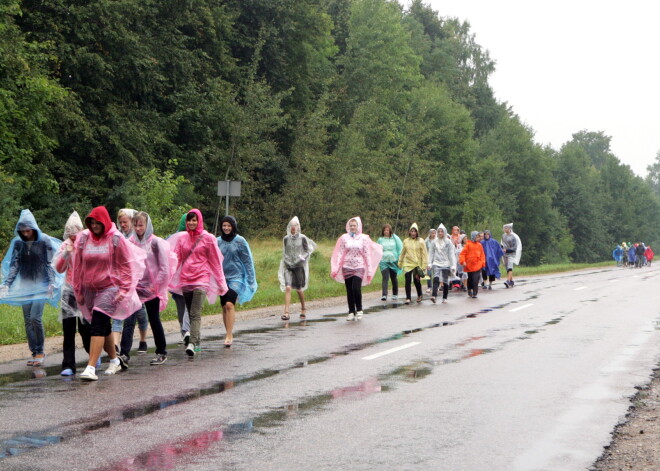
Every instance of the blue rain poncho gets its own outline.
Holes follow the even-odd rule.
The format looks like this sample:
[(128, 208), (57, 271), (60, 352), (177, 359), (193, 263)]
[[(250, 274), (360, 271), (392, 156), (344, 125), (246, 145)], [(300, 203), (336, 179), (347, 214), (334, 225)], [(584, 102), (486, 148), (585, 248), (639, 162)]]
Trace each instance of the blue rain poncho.
[(623, 249), (620, 245), (616, 245), (618, 246), (613, 250), (612, 255), (613, 259), (618, 263), (621, 263), (623, 256)]
[(631, 245), (628, 251), (628, 257), (629, 263), (635, 263), (637, 259), (636, 252), (636, 248), (632, 245)]
[(220, 223), (229, 222), (232, 226), (232, 231), (229, 235), (223, 234), (217, 238), (218, 245), (223, 256), (223, 270), (227, 286), (238, 294), (238, 303), (243, 304), (251, 300), (258, 287), (255, 272), (252, 254), (249, 246), (246, 240), (241, 236), (237, 234), (237, 224), (235, 219), (230, 216), (225, 216)]
[[(2, 284), (0, 288), (0, 303), (12, 305), (23, 305), (35, 302), (47, 302), (53, 306), (57, 306), (61, 296), (61, 289), (64, 279), (64, 275), (56, 272), (51, 264), (53, 257), (59, 249), (62, 242), (41, 232), (31, 211), (26, 209), (21, 211), (19, 219), (14, 231), (15, 235), (1, 264)], [(25, 241), (20, 231), (27, 229), (35, 231), (35, 241)]]
[(498, 280), (501, 276), (500, 269), (499, 267), (501, 258), (504, 254), (500, 245), (495, 239), (493, 239), (490, 231), (486, 230), (483, 234), (488, 234), (489, 238), (485, 238), (481, 241), (484, 251), (486, 259), (486, 271), (488, 276), (495, 276)]

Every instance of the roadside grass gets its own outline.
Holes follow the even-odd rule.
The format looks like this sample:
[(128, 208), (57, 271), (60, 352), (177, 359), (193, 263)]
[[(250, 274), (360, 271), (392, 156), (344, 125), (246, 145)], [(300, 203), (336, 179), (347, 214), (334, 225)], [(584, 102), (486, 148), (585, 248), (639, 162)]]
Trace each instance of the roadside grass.
[[(251, 243), (259, 287), (252, 301), (243, 305), (237, 306), (237, 310), (272, 306), (275, 314), (279, 315), (284, 298), (277, 276), (282, 252), (281, 240), (269, 239)], [(329, 277), (330, 257), (336, 241), (317, 241), (317, 249), (312, 255), (310, 262), (310, 286), (305, 292), (305, 300), (311, 300), (345, 295), (344, 285), (336, 282)], [(26, 342), (22, 308), (0, 304), (0, 345), (6, 345)], [(611, 261), (592, 264), (556, 264), (516, 268), (515, 278), (582, 269), (613, 266)], [(61, 324), (58, 320), (59, 309), (46, 304), (43, 320), (47, 337), (62, 335)], [(161, 313), (162, 320), (173, 320), (177, 318), (175, 303), (169, 302), (166, 310)], [(380, 290), (382, 277), (378, 271), (371, 284), (363, 289), (366, 293)], [(204, 305), (203, 315), (216, 314), (222, 311), (219, 302), (214, 305)], [(295, 291), (292, 295), (292, 302), (299, 303)], [(403, 275), (399, 277), (400, 288), (404, 286)]]

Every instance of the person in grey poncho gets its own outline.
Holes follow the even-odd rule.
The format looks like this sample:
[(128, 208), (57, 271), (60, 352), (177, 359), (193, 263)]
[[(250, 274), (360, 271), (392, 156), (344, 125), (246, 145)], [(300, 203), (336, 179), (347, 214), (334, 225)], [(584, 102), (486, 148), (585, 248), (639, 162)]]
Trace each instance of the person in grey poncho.
[(281, 290), (285, 293), (285, 310), (283, 315), (281, 316), (282, 320), (290, 320), (289, 309), (292, 289), (297, 290), (301, 305), (301, 319), (306, 319), (306, 312), (304, 296), (304, 290), (307, 289), (309, 277), (309, 259), (316, 246), (313, 241), (301, 233), (300, 228), (299, 218), (295, 217), (287, 224), (287, 234), (283, 239), (283, 258), (280, 264), (278, 275)]

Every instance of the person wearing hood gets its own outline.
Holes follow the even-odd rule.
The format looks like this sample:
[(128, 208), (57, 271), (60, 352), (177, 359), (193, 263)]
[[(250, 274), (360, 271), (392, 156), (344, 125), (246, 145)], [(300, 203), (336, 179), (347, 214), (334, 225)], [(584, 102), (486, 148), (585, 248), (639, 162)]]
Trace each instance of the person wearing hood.
[(636, 267), (638, 268), (642, 268), (646, 261), (644, 254), (646, 249), (644, 244), (643, 242), (639, 242), (636, 246)]
[(287, 224), (287, 234), (283, 239), (283, 257), (281, 261), (278, 273), (278, 277), (280, 284), (280, 288), (285, 294), (285, 303), (284, 314), (280, 317), (285, 321), (290, 319), (289, 310), (292, 289), (297, 290), (301, 305), (301, 310), (300, 319), (306, 319), (306, 311), (304, 297), (304, 290), (308, 288), (309, 270), (309, 259), (316, 247), (315, 242), (301, 233), (299, 218), (295, 217)]
[[(85, 351), (89, 354), (90, 350), (90, 325), (83, 317), (82, 313), (78, 307), (73, 287), (73, 270), (74, 248), (76, 237), (84, 228), (78, 212), (74, 211), (69, 217), (65, 225), (64, 234), (64, 241), (55, 255), (52, 262), (53, 266), (58, 273), (65, 273), (65, 281), (62, 288), (61, 307), (59, 319), (62, 323), (63, 337), (63, 343), (62, 376), (73, 376), (76, 372), (76, 363), (75, 354), (76, 348), (75, 339), (76, 331), (80, 334)], [(96, 368), (101, 364), (97, 361)]]
[(636, 248), (634, 244), (630, 243), (629, 245), (628, 254), (628, 263), (630, 268), (634, 268), (636, 266), (637, 260), (636, 252)]
[[(437, 236), (437, 232), (435, 228), (431, 228), (428, 232), (428, 235), (425, 241), (426, 249), (428, 254), (430, 250), (432, 244), (435, 240)], [(426, 293), (430, 294), (432, 290), (433, 275), (432, 270), (427, 270), (426, 274), (428, 278), (427, 282), (427, 286)]]
[(223, 256), (220, 251), (215, 237), (204, 229), (204, 223), (202, 213), (197, 209), (191, 209), (186, 216), (186, 232), (179, 232), (170, 237), (168, 241), (177, 257), (177, 268), (169, 286), (169, 291), (182, 295), (185, 301), (190, 318), (190, 341), (186, 347), (186, 354), (190, 357), (201, 351), (200, 343), (201, 339), (201, 313), (204, 297), (208, 300), (209, 304), (214, 304), (218, 295), (224, 295), (228, 290), (223, 269)]
[(346, 224), (346, 233), (340, 236), (336, 244), (331, 257), (331, 277), (336, 281), (345, 284), (347, 294), (348, 310), (347, 321), (361, 320), (363, 316), (361, 288), (370, 284), (376, 272), (383, 254), (382, 246), (372, 241), (370, 237), (362, 232), (362, 221), (358, 216), (348, 220)]
[[(138, 311), (124, 321), (114, 319), (112, 327), (115, 344), (119, 349), (124, 361), (128, 362), (130, 358), (130, 350), (132, 350), (134, 329), (135, 324), (137, 321), (140, 337), (137, 354), (145, 354), (147, 351), (147, 345), (146, 340), (148, 325), (147, 313), (143, 305)], [(128, 240), (134, 233), (133, 219), (138, 211), (130, 208), (124, 208), (119, 210), (117, 217), (117, 227), (120, 233)]]
[(379, 268), (382, 276), (382, 294), (381, 301), (386, 301), (387, 297), (388, 285), (390, 278), (392, 283), (392, 300), (398, 300), (398, 276), (402, 271), (398, 266), (398, 261), (403, 245), (402, 241), (397, 235), (393, 233), (392, 228), (390, 224), (385, 224), (382, 229), (381, 236), (376, 242), (382, 246), (382, 257), (379, 264)]
[(617, 245), (615, 249), (613, 250), (612, 255), (613, 259), (616, 261), (616, 265), (617, 267), (621, 266), (622, 262), (623, 254), (623, 249), (621, 245)]
[(504, 225), (503, 226), (503, 233), (501, 241), (501, 247), (503, 251), (503, 264), (506, 268), (507, 272), (507, 279), (504, 283), (507, 288), (514, 288), (513, 273), (514, 265), (519, 265), (522, 252), (522, 245), (519, 236), (513, 232), (513, 223), (509, 223)]
[(442, 303), (447, 303), (447, 299), (449, 290), (449, 276), (455, 277), (456, 273), (456, 258), (455, 249), (444, 225), (440, 224), (436, 232), (436, 237), (430, 245), (430, 249), (428, 253), (428, 270), (432, 273), (433, 283), (431, 297), (431, 301), (435, 304), (441, 279), (442, 280), (443, 296)]
[[(189, 314), (186, 307), (185, 301), (182, 295), (169, 291), (175, 303), (177, 310), (177, 316), (180, 327), (181, 340), (178, 343), (187, 347), (190, 337), (190, 323)], [(177, 233), (169, 236), (166, 240), (173, 243), (174, 239), (170, 240), (175, 234), (182, 232), (186, 233), (186, 221), (187, 213), (185, 213), (181, 216), (177, 230)]]
[(420, 278), (424, 276), (424, 271), (428, 264), (428, 255), (425, 242), (420, 238), (417, 224), (413, 223), (409, 230), (409, 236), (403, 242), (403, 247), (399, 257), (398, 266), (403, 269), (405, 278), (406, 299), (405, 304), (410, 304), (411, 300), (411, 284), (414, 282), (417, 294), (417, 303), (422, 302), (422, 290)]
[(235, 320), (235, 306), (237, 302), (242, 304), (250, 301), (258, 288), (252, 255), (249, 245), (245, 239), (238, 234), (236, 218), (226, 215), (221, 221), (221, 236), (216, 239), (224, 258), (223, 269), (229, 290), (220, 298), (223, 310), (223, 320), (226, 330), (225, 346), (230, 347), (233, 342), (233, 328)]
[(128, 367), (116, 353), (111, 324), (112, 319), (124, 320), (142, 306), (135, 288), (144, 273), (146, 254), (125, 239), (111, 220), (106, 207), (100, 206), (94, 208), (85, 219), (86, 229), (77, 235), (73, 250), (73, 273), (72, 282), (77, 303), (85, 319), (91, 324), (90, 329), (91, 340), (89, 363), (79, 378), (89, 381), (97, 381), (96, 364), (102, 350), (106, 351), (110, 359), (109, 365), (105, 372), (106, 375), (112, 375)]
[(41, 232), (35, 218), (29, 209), (23, 209), (14, 230), (15, 235), (2, 262), (2, 283), (0, 287), (0, 303), (22, 307), (26, 334), (32, 359), (27, 362), (28, 366), (40, 366), (45, 359), (44, 346), (45, 331), (42, 320), (45, 303), (56, 306), (60, 298), (63, 275), (56, 273), (51, 264), (54, 255), (59, 249), (62, 242)]
[(468, 292), (468, 296), (472, 298), (477, 298), (479, 287), (479, 280), (482, 268), (486, 265), (486, 261), (484, 251), (482, 246), (478, 240), (478, 231), (471, 231), (471, 240), (467, 241), (460, 254), (459, 263), (463, 266), (464, 270), (467, 274)]
[(491, 290), (493, 281), (496, 279), (500, 279), (501, 275), (499, 266), (501, 258), (504, 255), (500, 244), (493, 238), (490, 229), (483, 232), (483, 238), (480, 242), (483, 248), (486, 260), (484, 280), (488, 279), (488, 284), (485, 289)]
[[(467, 291), (466, 283), (467, 275), (464, 271), (463, 266), (459, 263), (457, 263), (456, 270), (457, 282), (458, 280), (457, 286), (458, 285), (457, 289), (463, 291)], [(455, 245), (455, 256), (456, 260), (458, 260), (465, 244), (467, 237), (464, 233), (460, 233), (458, 239), (457, 243)]]
[(650, 246), (647, 246), (644, 254), (646, 259), (649, 266), (651, 266), (651, 263), (654, 257), (654, 253)]

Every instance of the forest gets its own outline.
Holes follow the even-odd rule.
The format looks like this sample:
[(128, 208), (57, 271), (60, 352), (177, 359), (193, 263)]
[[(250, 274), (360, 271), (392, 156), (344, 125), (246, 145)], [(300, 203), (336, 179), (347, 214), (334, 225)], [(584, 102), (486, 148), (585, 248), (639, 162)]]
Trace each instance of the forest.
[(304, 234), (326, 240), (342, 234), (348, 217), (362, 216), (366, 232), (377, 238), (383, 223), (390, 222), (401, 236), (414, 220), (423, 228), (459, 225), (467, 231), (489, 229), (499, 238), (502, 224), (512, 222), (524, 245), (523, 265), (608, 260), (617, 241), (660, 243), (660, 152), (645, 178), (638, 176), (610, 150), (610, 137), (600, 130), (576, 130), (571, 140), (557, 149), (535, 143), (533, 131), (507, 103), (496, 100), (488, 79), (496, 68), (487, 46), (478, 44), (469, 24), (435, 11), (421, 0), (405, 3), (379, 0), (0, 0), (0, 253), (12, 236), (20, 208), (31, 208), (43, 230), (60, 238), (66, 218), (74, 209), (84, 216), (93, 206), (104, 205), (112, 212), (127, 206), (149, 211), (159, 236), (175, 232), (180, 215), (193, 206), (201, 209), (211, 232), (218, 213), (224, 216), (224, 201), (217, 196), (218, 180), (241, 180), (242, 196), (229, 200), (241, 233), (248, 238), (283, 237), (288, 219), (299, 216)]

